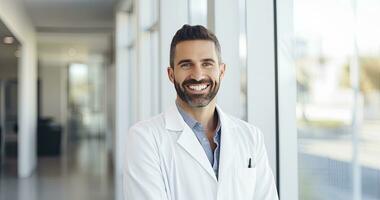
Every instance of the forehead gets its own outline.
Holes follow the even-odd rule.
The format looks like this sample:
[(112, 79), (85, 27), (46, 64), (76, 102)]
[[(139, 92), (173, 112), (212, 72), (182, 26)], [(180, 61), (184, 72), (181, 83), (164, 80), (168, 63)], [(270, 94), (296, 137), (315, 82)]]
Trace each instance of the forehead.
[(183, 59), (199, 60), (201, 59), (208, 58), (212, 58), (217, 59), (217, 56), (214, 42), (207, 40), (190, 40), (186, 41), (183, 41), (177, 44), (175, 50), (175, 55), (174, 59), (175, 63)]

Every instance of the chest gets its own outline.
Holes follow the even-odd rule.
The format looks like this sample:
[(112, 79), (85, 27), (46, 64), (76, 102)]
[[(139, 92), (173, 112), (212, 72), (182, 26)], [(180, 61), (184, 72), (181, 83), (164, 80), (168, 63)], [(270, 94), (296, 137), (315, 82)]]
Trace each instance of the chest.
[[(198, 141), (194, 142), (186, 141), (187, 143), (184, 145), (180, 143), (180, 136), (177, 134), (167, 138), (161, 143), (161, 168), (164, 175), (165, 183), (169, 193), (175, 199), (246, 199), (253, 196), (256, 182), (256, 173), (254, 153), (250, 144), (247, 144), (243, 141), (238, 139), (234, 140), (234, 144), (228, 144), (233, 146), (227, 149), (233, 149), (233, 153), (226, 152), (221, 143), (220, 167), (225, 167), (224, 171), (219, 173), (219, 179), (216, 179), (206, 155)], [(251, 168), (248, 168), (249, 162), (251, 158)]]

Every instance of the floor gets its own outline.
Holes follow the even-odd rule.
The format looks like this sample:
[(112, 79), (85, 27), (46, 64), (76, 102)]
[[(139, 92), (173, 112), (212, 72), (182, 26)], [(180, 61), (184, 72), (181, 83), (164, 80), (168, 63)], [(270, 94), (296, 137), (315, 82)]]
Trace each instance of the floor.
[(71, 143), (69, 146), (67, 156), (55, 157), (44, 157), (38, 159), (38, 165), (36, 171), (31, 177), (22, 179), (17, 178), (17, 163), (15, 159), (8, 158), (1, 168), (0, 179), (0, 200), (79, 200), (110, 200), (114, 199), (114, 182), (112, 170), (109, 160), (110, 160), (106, 145), (104, 140), (94, 139), (87, 139), (79, 142)]

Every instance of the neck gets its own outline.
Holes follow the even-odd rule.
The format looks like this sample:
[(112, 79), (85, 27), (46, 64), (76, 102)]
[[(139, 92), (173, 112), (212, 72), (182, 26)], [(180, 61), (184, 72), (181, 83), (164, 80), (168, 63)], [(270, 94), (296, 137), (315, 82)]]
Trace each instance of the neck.
[(176, 101), (177, 103), (186, 113), (192, 117), (197, 121), (202, 124), (202, 125), (205, 129), (210, 131), (215, 129), (217, 125), (217, 118), (215, 114), (216, 110), (215, 111), (216, 107), (215, 97), (207, 106), (203, 107), (192, 107), (178, 97)]

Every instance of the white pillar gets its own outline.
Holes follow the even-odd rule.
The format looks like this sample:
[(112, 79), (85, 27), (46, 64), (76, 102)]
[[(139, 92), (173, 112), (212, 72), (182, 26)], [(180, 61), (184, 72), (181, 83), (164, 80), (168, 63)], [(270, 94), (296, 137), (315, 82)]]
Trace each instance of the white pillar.
[(274, 17), (273, 1), (255, 0), (251, 0), (246, 2), (247, 18), (247, 85), (247, 97), (248, 113), (247, 113), (249, 122), (259, 127), (264, 135), (269, 161), (275, 176), (277, 176), (276, 157), (276, 151), (277, 147), (276, 138), (276, 113), (275, 68), (275, 56)]
[(36, 55), (36, 48), (35, 44), (24, 43), (21, 49), (21, 54), (18, 75), (18, 128), (19, 126), (18, 133), (18, 173), (20, 177), (27, 177), (31, 175), (37, 164), (36, 133), (37, 111), (37, 94)]
[(116, 147), (115, 152), (115, 200), (122, 200), (122, 169), (124, 161), (124, 156), (123, 158), (124, 151), (125, 137), (128, 131), (129, 125), (130, 127), (129, 121), (130, 111), (128, 107), (130, 99), (128, 95), (130, 93), (129, 88), (129, 79), (128, 72), (129, 74), (127, 55), (127, 33), (128, 35), (127, 26), (127, 13), (119, 10), (116, 14), (116, 42), (115, 40), (116, 54), (115, 68), (116, 80), (115, 86), (116, 90), (116, 101), (115, 112), (116, 116), (115, 121), (115, 128), (116, 132), (115, 137), (115, 143)]
[(239, 26), (239, 1), (223, 0), (210, 0), (208, 7), (208, 28), (216, 34), (221, 46), (222, 62), (226, 63), (226, 71), (224, 79), (221, 83), (220, 90), (217, 97), (217, 101), (223, 110), (228, 113), (237, 117), (241, 117), (243, 112), (240, 99), (241, 77), (241, 73), (239, 53), (239, 34), (240, 30)]
[(296, 117), (296, 75), (293, 55), (294, 51), (293, 16), (293, 0), (277, 0), (277, 37), (278, 71), (278, 87), (279, 139), (279, 151), (280, 167), (279, 171), (280, 175), (280, 198), (283, 200), (298, 200), (298, 151)]
[(160, 100), (161, 100), (160, 104), (161, 106), (160, 110), (163, 111), (172, 104), (173, 104), (175, 100), (176, 94), (174, 87), (168, 78), (166, 69), (169, 65), (170, 45), (172, 38), (177, 30), (182, 27), (182, 25), (189, 22), (188, 15), (188, 6), (187, 1), (169, 0), (160, 0), (159, 11), (159, 32), (159, 58), (161, 78), (160, 82), (161, 82), (160, 92), (161, 96)]
[[(135, 45), (137, 60), (136, 67), (137, 65), (137, 72), (136, 76), (138, 77), (137, 85), (138, 101), (137, 100), (138, 108), (138, 120), (149, 119), (152, 115), (152, 106), (151, 101), (157, 101), (157, 99), (152, 99), (152, 92), (153, 88), (151, 84), (151, 73), (153, 72), (151, 69), (151, 58), (152, 60), (150, 45), (150, 41), (149, 32), (147, 32), (147, 28), (151, 25), (150, 15), (152, 15), (151, 9), (154, 8), (149, 8), (150, 2), (146, 0), (134, 1), (134, 9), (136, 17), (136, 33)], [(156, 102), (157, 104), (160, 102)]]
[(2, 0), (0, 5), (0, 19), (7, 25), (9, 29), (20, 42), (22, 46), (21, 49), (21, 56), (19, 61), (18, 72), (18, 124), (19, 128), (18, 133), (18, 173), (19, 177), (27, 177), (31, 175), (36, 166), (37, 161), (36, 142), (37, 100), (37, 87), (37, 80), (36, 69), (37, 65), (36, 46), (36, 37), (34, 28), (26, 12), (22, 2), (10, 0)]

